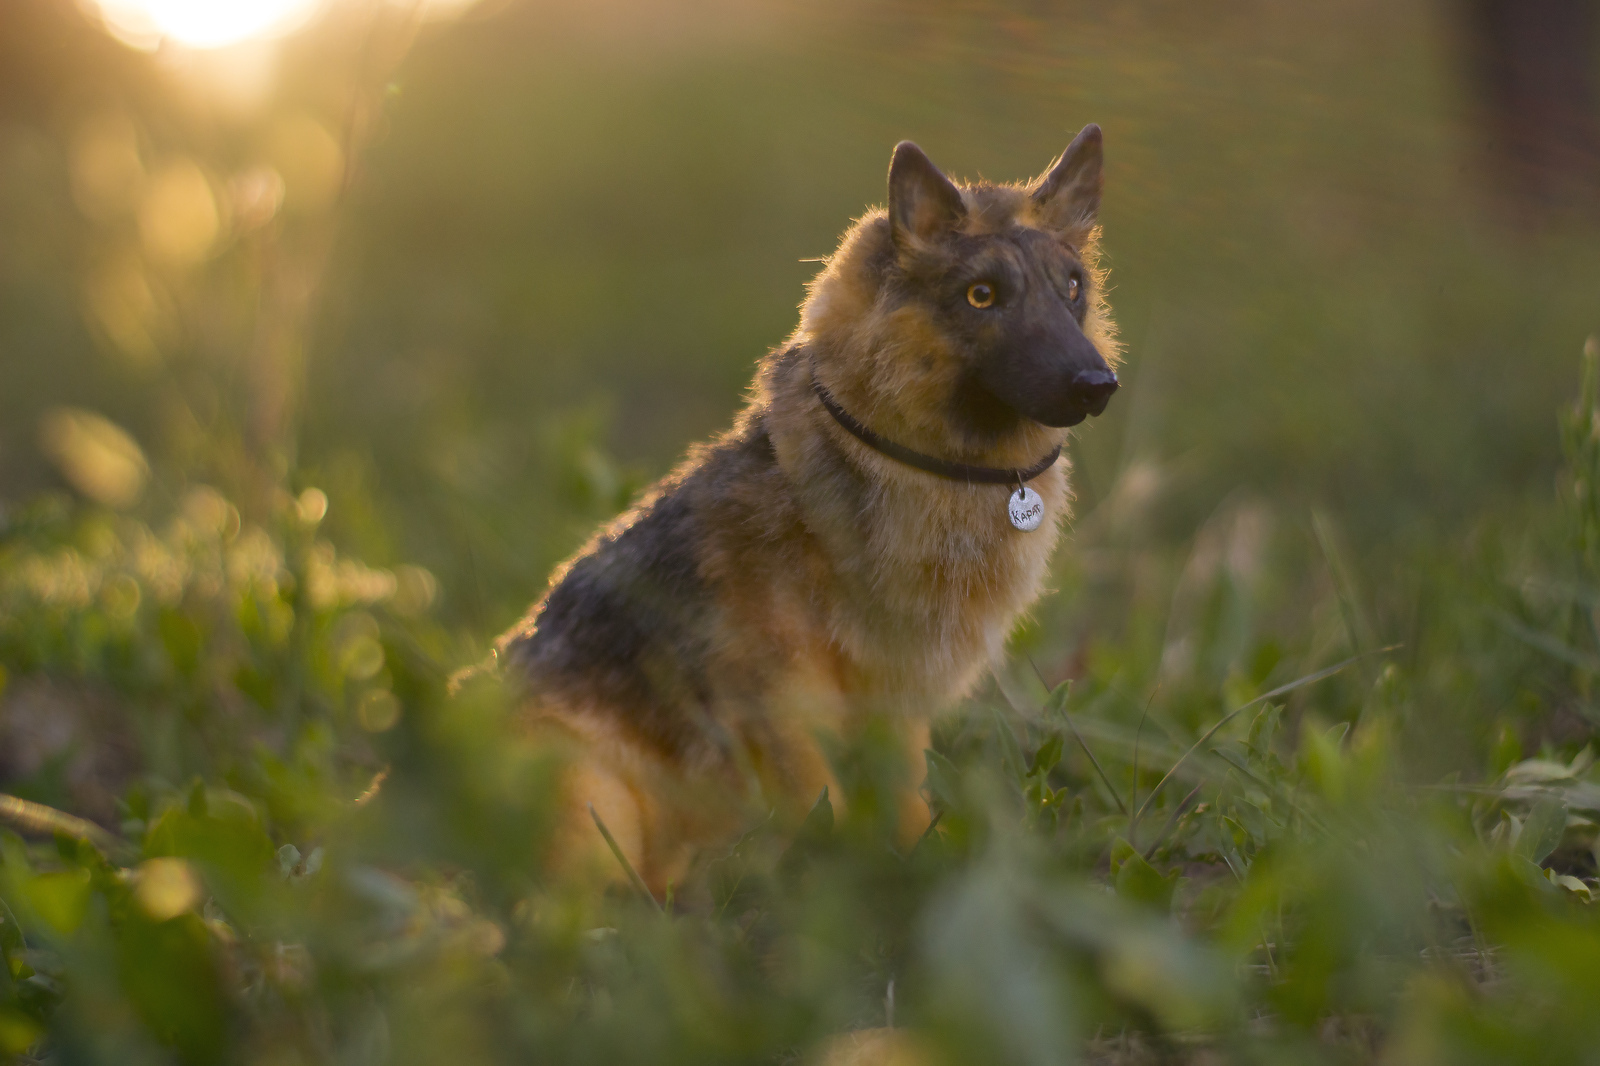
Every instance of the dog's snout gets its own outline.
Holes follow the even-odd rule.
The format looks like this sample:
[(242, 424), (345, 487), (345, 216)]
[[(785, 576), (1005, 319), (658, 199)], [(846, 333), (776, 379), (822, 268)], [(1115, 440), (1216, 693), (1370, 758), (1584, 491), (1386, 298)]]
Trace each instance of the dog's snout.
[(1081, 370), (1073, 376), (1068, 391), (1073, 402), (1091, 415), (1097, 416), (1105, 410), (1111, 396), (1120, 385), (1115, 373), (1108, 369), (1095, 369)]

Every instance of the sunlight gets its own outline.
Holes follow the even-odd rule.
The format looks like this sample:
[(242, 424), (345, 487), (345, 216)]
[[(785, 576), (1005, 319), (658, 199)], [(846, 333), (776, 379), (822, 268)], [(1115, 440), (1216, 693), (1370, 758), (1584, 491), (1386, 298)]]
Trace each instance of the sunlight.
[(152, 49), (165, 40), (194, 49), (213, 49), (253, 39), (278, 36), (302, 26), (319, 5), (321, 0), (94, 0), (108, 31), (135, 48)]
[[(110, 33), (132, 47), (152, 52), (165, 41), (193, 50), (209, 51), (251, 41), (259, 41), (284, 36), (305, 25), (328, 0), (81, 0), (94, 10)], [(443, 19), (460, 15), (475, 4), (477, 0), (405, 0), (405, 7), (424, 20)]]

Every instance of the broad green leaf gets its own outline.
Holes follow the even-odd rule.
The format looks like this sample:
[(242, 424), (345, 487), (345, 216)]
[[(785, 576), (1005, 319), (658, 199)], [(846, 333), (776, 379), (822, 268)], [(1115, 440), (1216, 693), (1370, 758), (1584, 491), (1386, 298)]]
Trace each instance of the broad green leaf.
[(1246, 757), (1237, 752), (1224, 747), (1210, 749), (1211, 753), (1229, 764), (1251, 781), (1266, 786), (1267, 784), (1249, 763)]
[(88, 905), (91, 889), (89, 871), (81, 869), (72, 869), (35, 875), (24, 884), (28, 902), (38, 917), (59, 934), (68, 935), (75, 931), (82, 922)]
[(835, 818), (827, 787), (825, 786), (785, 852), (779, 859), (778, 868), (782, 873), (793, 874), (804, 866), (808, 855), (827, 847), (834, 835)]
[(1549, 891), (1552, 887), (1545, 871), (1536, 864), (1518, 854), (1514, 854), (1509, 857), (1510, 868), (1521, 881), (1529, 887)]
[[(959, 878), (934, 901), (921, 923), (927, 992), (937, 1010), (934, 1022), (990, 1050), (985, 1060), (1027, 1066), (1064, 1066), (1076, 1058), (1065, 1053), (1075, 1035), (1079, 997), (1070, 994), (1072, 986), (1061, 956), (1030, 920), (1017, 892), (1026, 884), (999, 864), (989, 864)], [(901, 1058), (852, 1058), (851, 1063), (902, 1062)]]
[(1342, 800), (1346, 790), (1346, 769), (1340, 745), (1343, 735), (1337, 726), (1328, 731), (1305, 730), (1302, 735), (1301, 765), (1307, 775), (1324, 797), (1335, 802)]
[(0, 1057), (20, 1056), (43, 1037), (44, 1031), (36, 1022), (20, 1012), (6, 1007), (0, 1007)]
[(0, 897), (0, 968), (13, 979), (22, 980), (35, 973), (25, 960), (23, 953), (26, 945), (19, 925), (14, 915), (4, 899)]
[(1114, 841), (1110, 854), (1109, 861), (1110, 871), (1114, 878), (1126, 860), (1137, 853), (1136, 849), (1125, 838), (1118, 836)]
[(1567, 814), (1565, 804), (1554, 798), (1545, 798), (1536, 803), (1526, 818), (1515, 846), (1516, 853), (1536, 864), (1541, 862), (1558, 847), (1565, 831)]
[(177, 1050), (179, 1061), (190, 1063), (225, 1062), (224, 1046), (229, 1034), (228, 988), (224, 981), (211, 931), (200, 916), (189, 912), (164, 922), (131, 921), (120, 926), (115, 946), (119, 971), (129, 1000), (145, 1025)]
[(934, 802), (942, 809), (948, 810), (957, 807), (959, 771), (947, 757), (932, 749), (925, 749), (926, 776), (925, 785), (931, 795)]
[(190, 789), (187, 804), (188, 813), (195, 818), (203, 818), (207, 816), (208, 810), (208, 798), (205, 784), (202, 780), (196, 779)]
[(1114, 886), (1118, 895), (1129, 900), (1153, 906), (1164, 911), (1170, 911), (1173, 894), (1179, 877), (1179, 871), (1163, 876), (1127, 841), (1119, 836), (1113, 847), (1111, 860)]
[(1195, 1029), (1213, 1025), (1227, 1016), (1235, 991), (1224, 962), (1207, 949), (1173, 933), (1162, 922), (1144, 922), (1133, 928), (1117, 929), (1100, 955), (1101, 975), (1108, 989), (1126, 1001), (1140, 1005), (1173, 1030)]
[(12, 953), (21, 951), (25, 948), (24, 938), (13, 914), (3, 898), (0, 898), (0, 958), (9, 957)]
[(154, 821), (147, 833), (143, 848), (146, 857), (180, 857), (199, 863), (206, 869), (205, 881), (226, 907), (247, 905), (261, 896), (269, 883), (264, 875), (276, 867), (276, 852), (254, 806), (245, 797), (225, 789), (207, 789), (199, 785), (191, 790), (186, 805), (171, 808)]
[(992, 714), (995, 727), (995, 733), (1000, 749), (1002, 760), (1008, 774), (1012, 780), (1019, 783), (1027, 775), (1020, 745), (1015, 734), (1010, 725), (997, 709)]
[(1063, 746), (1062, 737), (1058, 734), (1054, 734), (1047, 739), (1036, 752), (1030, 764), (1030, 774), (1037, 775), (1046, 775), (1060, 762)]
[(1568, 765), (1550, 760), (1534, 758), (1517, 763), (1508, 769), (1505, 776), (1508, 783), (1515, 784), (1536, 784), (1570, 780), (1573, 775)]
[(1501, 776), (1522, 758), (1522, 745), (1516, 730), (1508, 725), (1501, 728), (1490, 755), (1490, 772)]
[(1247, 743), (1250, 749), (1258, 755), (1265, 755), (1270, 749), (1279, 727), (1282, 711), (1278, 705), (1268, 704), (1256, 715), (1252, 722)]
[(831, 836), (835, 823), (835, 817), (829, 794), (829, 789), (825, 786), (796, 834), (797, 838), (814, 839), (820, 840)]
[(1600, 786), (1588, 780), (1550, 783), (1535, 785), (1508, 785), (1500, 791), (1506, 799), (1531, 803), (1547, 798), (1558, 798), (1570, 808), (1600, 813)]
[(1552, 870), (1545, 870), (1545, 876), (1551, 883), (1579, 897), (1586, 903), (1593, 902), (1593, 894), (1589, 885), (1580, 879), (1571, 875), (1559, 874)]

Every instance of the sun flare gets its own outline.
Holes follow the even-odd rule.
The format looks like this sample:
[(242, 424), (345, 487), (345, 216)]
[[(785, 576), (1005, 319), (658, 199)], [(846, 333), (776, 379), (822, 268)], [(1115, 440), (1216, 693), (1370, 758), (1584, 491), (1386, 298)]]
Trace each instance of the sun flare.
[(212, 49), (261, 38), (279, 36), (301, 26), (314, 12), (322, 0), (93, 0), (108, 29), (119, 38), (138, 47), (153, 48), (164, 39), (192, 49)]

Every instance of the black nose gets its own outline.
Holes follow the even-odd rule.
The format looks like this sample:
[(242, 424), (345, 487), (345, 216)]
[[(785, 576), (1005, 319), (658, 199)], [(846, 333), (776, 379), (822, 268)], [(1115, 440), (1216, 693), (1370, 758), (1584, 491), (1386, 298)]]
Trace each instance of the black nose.
[(1072, 402), (1090, 415), (1097, 416), (1104, 411), (1112, 394), (1117, 390), (1119, 383), (1114, 373), (1108, 369), (1090, 369), (1080, 371), (1074, 376), (1068, 388), (1068, 394)]

